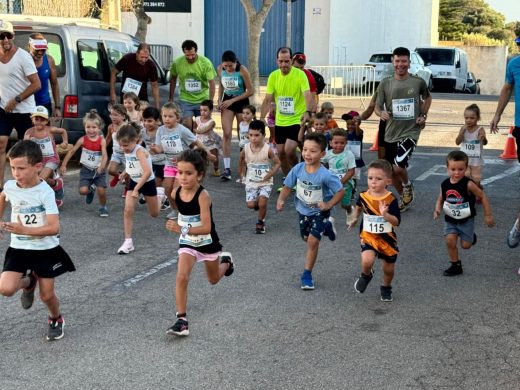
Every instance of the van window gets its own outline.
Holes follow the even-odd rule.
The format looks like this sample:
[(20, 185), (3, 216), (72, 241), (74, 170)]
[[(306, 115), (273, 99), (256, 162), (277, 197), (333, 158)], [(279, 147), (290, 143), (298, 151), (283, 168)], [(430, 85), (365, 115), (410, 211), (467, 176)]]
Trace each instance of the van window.
[[(48, 43), (48, 48), (47, 53), (52, 56), (55, 62), (57, 74), (57, 77), (63, 77), (66, 73), (66, 66), (64, 58), (64, 54), (63, 43), (60, 36), (56, 34), (49, 33), (45, 33), (44, 36)], [(36, 31), (32, 31), (17, 30), (15, 33), (15, 38), (14, 40), (16, 45), (26, 50), (29, 50), (28, 45), (29, 38), (30, 34), (34, 33)]]
[(107, 81), (104, 75), (109, 73), (103, 71), (103, 64), (101, 51), (102, 50), (102, 44), (95, 40), (78, 40), (77, 45), (79, 60), (80, 74), (83, 80), (100, 81)]
[[(107, 52), (107, 56), (109, 64), (111, 70), (115, 65), (125, 54), (136, 51), (136, 47), (135, 47), (127, 42), (115, 41), (110, 41), (106, 40), (104, 43)], [(117, 76), (116, 80), (120, 82), (122, 78), (121, 72)]]
[(454, 60), (455, 51), (448, 49), (434, 49), (418, 48), (416, 51), (420, 54), (423, 59), (425, 63), (428, 63), (436, 65), (453, 65), (455, 61)]

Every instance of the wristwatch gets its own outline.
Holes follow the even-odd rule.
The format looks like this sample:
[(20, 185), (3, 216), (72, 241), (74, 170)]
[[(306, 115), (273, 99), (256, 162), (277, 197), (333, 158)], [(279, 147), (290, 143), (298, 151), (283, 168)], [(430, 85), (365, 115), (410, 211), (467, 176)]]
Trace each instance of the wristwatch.
[(17, 103), (21, 103), (22, 101), (22, 100), (20, 96), (20, 95), (16, 96), (14, 99)]
[(184, 236), (188, 234), (189, 232), (190, 226), (188, 225), (184, 225), (183, 227), (182, 225), (181, 231), (181, 235)]
[(422, 113), (418, 116), (420, 116), (426, 119), (427, 118), (427, 114), (426, 113)]

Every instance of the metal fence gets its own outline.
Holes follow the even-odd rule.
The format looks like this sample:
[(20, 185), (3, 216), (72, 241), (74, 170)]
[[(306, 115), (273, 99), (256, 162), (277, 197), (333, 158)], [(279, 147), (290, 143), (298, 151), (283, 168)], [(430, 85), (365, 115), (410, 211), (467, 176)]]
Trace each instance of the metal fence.
[(326, 84), (324, 91), (320, 94), (320, 98), (329, 100), (334, 99), (360, 98), (363, 104), (365, 99), (371, 98), (376, 88), (375, 77), (375, 70), (373, 66), (357, 65), (351, 65), (349, 66), (311, 66), (310, 68), (322, 75)]
[(173, 59), (173, 49), (170, 45), (154, 44), (150, 44), (150, 50), (152, 55), (157, 61), (160, 66), (167, 71), (170, 69), (170, 66)]

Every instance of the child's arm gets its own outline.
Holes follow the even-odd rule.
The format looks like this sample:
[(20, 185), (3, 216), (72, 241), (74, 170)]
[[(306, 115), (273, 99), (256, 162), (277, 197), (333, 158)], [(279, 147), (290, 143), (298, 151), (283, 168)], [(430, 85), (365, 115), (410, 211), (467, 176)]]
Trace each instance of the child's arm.
[(59, 221), (59, 214), (46, 214), (47, 223), (45, 225), (37, 227), (31, 227), (23, 225), (21, 221), (19, 216), (17, 222), (4, 222), (4, 230), (10, 233), (21, 235), (35, 236), (39, 237), (50, 236), (58, 234), (60, 226)]
[(348, 170), (346, 174), (342, 177), (340, 181), (341, 181), (342, 185), (345, 185), (355, 174), (355, 168), (352, 168)]
[(217, 160), (216, 156), (211, 153), (206, 147), (203, 143), (198, 140), (195, 140), (190, 146), (190, 148), (192, 148), (196, 147), (200, 149), (202, 149), (206, 151), (207, 155), (209, 161), (213, 162)]
[[(168, 219), (165, 226), (167, 230), (172, 232), (175, 233), (180, 234), (180, 227), (177, 220), (169, 219)], [(172, 209), (178, 210), (178, 208), (176, 204), (176, 189), (173, 189), (171, 193), (171, 198), (173, 202), (174, 203), (170, 205)]]
[(60, 171), (62, 175), (65, 175), (67, 167), (67, 165), (70, 159), (77, 151), (83, 144), (83, 137), (80, 137), (73, 147), (66, 155), (63, 160), (61, 164)]
[(440, 216), (442, 209), (442, 194), (440, 190), (435, 205), (434, 213), (433, 214), (433, 218), (436, 219)]
[(33, 128), (28, 129), (25, 133), (24, 136), (24, 138), (22, 139), (26, 140), (30, 140), (30, 139), (33, 134)]
[(479, 187), (471, 180), (468, 183), (468, 191), (481, 199), (482, 206), (484, 211), (484, 218), (485, 224), (489, 227), (493, 227), (495, 224), (494, 218), (492, 212), (489, 201), (484, 191)]
[(298, 135), (298, 142), (303, 142), (305, 134), (306, 134), (309, 123), (308, 121), (301, 123), (300, 129)]
[(106, 144), (106, 141), (103, 137), (101, 143), (101, 148), (102, 156), (100, 164), (97, 170), (97, 171), (100, 175), (104, 170), (107, 164), (108, 160), (108, 156)]
[(62, 144), (66, 146), (68, 143), (68, 135), (67, 131), (63, 128), (53, 127), (55, 126), (50, 126), (49, 128), (49, 132), (54, 135), (60, 135), (62, 139)]
[(350, 224), (347, 225), (347, 231), (351, 231), (351, 230), (357, 223), (361, 214), (362, 208), (363, 207), (357, 206), (356, 206), (354, 211), (354, 215), (352, 219)]
[(243, 150), (240, 152), (239, 159), (239, 176), (242, 180), (243, 179), (246, 171), (245, 151), (246, 150)]
[(289, 186), (284, 185), (280, 193), (276, 204), (276, 208), (279, 212), (283, 210), (284, 209), (284, 205), (287, 198), (291, 193), (291, 188), (287, 187)]
[(137, 198), (140, 196), (138, 190), (147, 182), (151, 175), (151, 170), (148, 164), (147, 156), (147, 152), (143, 149), (139, 149), (136, 153), (137, 159), (138, 157), (143, 172), (132, 192), (132, 197)]
[(113, 124), (109, 125), (107, 130), (106, 143), (108, 147), (112, 141), (112, 132)]
[(390, 214), (389, 209), (389, 205), (388, 203), (384, 201), (380, 201), (379, 204), (379, 210), (382, 217), (393, 226), (398, 226), (399, 224), (399, 219), (397, 216)]
[(277, 154), (274, 153), (271, 148), (269, 148), (268, 155), (271, 161), (273, 161), (273, 164), (271, 169), (266, 175), (263, 179), (263, 181), (267, 181), (271, 179), (277, 173), (280, 168), (281, 164), (281, 162)]
[(486, 135), (485, 131), (483, 127), (480, 127), (478, 131), (478, 138), (482, 145), (487, 145), (488, 141), (486, 137)]
[(2, 219), (4, 214), (6, 203), (6, 196), (4, 192), (1, 192), (0, 195), (0, 220)]
[(464, 139), (465, 127), (461, 127), (455, 141), (456, 145), (460, 145), (463, 141)]
[(360, 128), (360, 124), (359, 121), (356, 121), (356, 127), (355, 132), (357, 137), (361, 139), (363, 138), (363, 134), (364, 134), (363, 130)]

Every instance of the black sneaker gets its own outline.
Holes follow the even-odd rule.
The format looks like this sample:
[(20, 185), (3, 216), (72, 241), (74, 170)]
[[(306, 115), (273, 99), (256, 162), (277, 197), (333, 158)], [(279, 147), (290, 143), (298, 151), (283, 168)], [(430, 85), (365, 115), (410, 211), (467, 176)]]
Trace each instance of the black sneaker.
[(21, 299), (21, 304), (22, 308), (27, 310), (28, 309), (33, 306), (35, 289), (37, 284), (38, 278), (34, 271), (31, 271), (27, 276), (29, 277), (30, 281), (30, 283), (28, 287), (22, 290)]
[(230, 252), (222, 252), (220, 256), (220, 263), (226, 263), (230, 264), (224, 275), (227, 276), (229, 276), (233, 274), (234, 270), (234, 263), (232, 259), (232, 256)]
[(48, 333), (46, 339), (49, 341), (57, 340), (63, 338), (64, 334), (64, 327), (65, 323), (64, 319), (61, 315), (56, 319), (51, 319), (49, 316), (48, 321), (48, 326), (49, 324)]
[(89, 190), (85, 198), (86, 204), (91, 204), (94, 198), (96, 192), (96, 188), (94, 185), (90, 185), (89, 188)]
[(355, 281), (354, 287), (355, 291), (359, 293), (363, 293), (365, 291), (373, 276), (373, 272), (370, 273), (372, 274), (368, 275), (361, 273), (360, 277)]
[(221, 181), (230, 181), (231, 179), (231, 172), (230, 168), (225, 168), (224, 173), (220, 176)]
[(460, 261), (456, 262), (452, 262), (449, 268), (444, 271), (443, 275), (446, 276), (455, 276), (463, 274), (463, 270)]
[(188, 321), (186, 319), (180, 318), (179, 318), (174, 325), (169, 328), (166, 332), (168, 335), (187, 336), (189, 335)]
[(390, 286), (380, 286), (381, 297), (381, 301), (386, 302), (391, 302), (393, 301), (392, 294), (392, 287)]
[(256, 225), (256, 234), (265, 234), (266, 232), (265, 228), (265, 224), (264, 222), (259, 220)]

